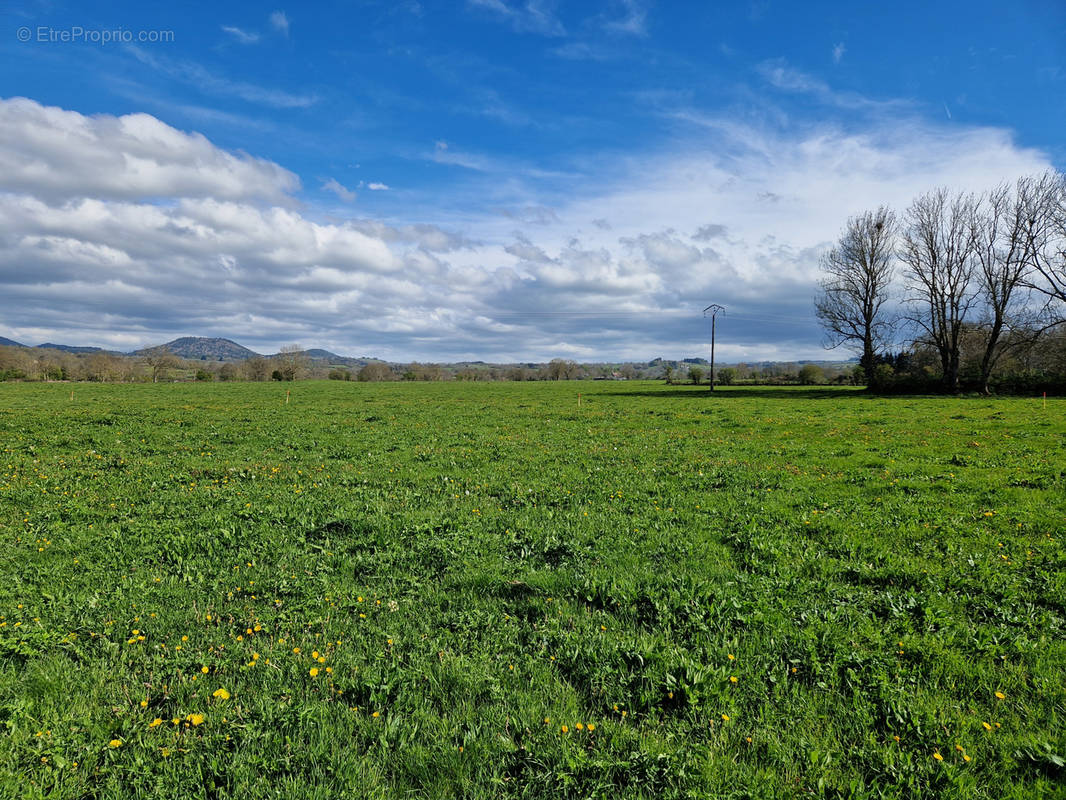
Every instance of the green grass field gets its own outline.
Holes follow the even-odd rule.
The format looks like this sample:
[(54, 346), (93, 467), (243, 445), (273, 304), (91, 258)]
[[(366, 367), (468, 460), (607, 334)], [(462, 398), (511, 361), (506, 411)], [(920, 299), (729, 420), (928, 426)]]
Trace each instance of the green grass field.
[(850, 389), (707, 389), (646, 383), (378, 384), (309, 382), (292, 384), (0, 385), (0, 796), (58, 798), (337, 797), (876, 797), (1025, 798), (1066, 796), (1066, 400), (871, 397)]

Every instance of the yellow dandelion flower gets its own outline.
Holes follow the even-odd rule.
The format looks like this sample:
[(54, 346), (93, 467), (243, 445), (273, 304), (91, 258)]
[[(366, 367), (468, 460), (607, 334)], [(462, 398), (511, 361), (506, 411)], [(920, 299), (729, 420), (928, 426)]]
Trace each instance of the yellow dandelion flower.
[(561, 728), (561, 732), (565, 734), (569, 732), (569, 729), (567, 725), (562, 725)]
[(734, 654), (731, 653), (727, 655), (728, 660), (733, 661), (735, 660), (735, 658)]
[(1005, 699), (1005, 695), (1003, 692), (997, 691), (994, 694), (996, 698), (1000, 699), (1001, 700)]
[(983, 721), (982, 724), (981, 722), (983, 728), (987, 731), (991, 731), (992, 730), (992, 726), (988, 723)]
[(373, 719), (374, 718), (378, 718), (380, 716), (380, 712), (379, 711), (374, 711), (372, 714)]
[(723, 721), (729, 721), (730, 719), (729, 715), (724, 713), (720, 715)]
[(157, 727), (162, 724), (163, 720), (157, 717), (149, 723), (148, 727), (152, 728)]
[(738, 678), (735, 676), (730, 676), (729, 680), (730, 680), (731, 683), (735, 684), (738, 682)]
[(943, 761), (943, 756), (938, 752), (934, 752), (933, 755), (934, 759), (938, 761)]
[(140, 707), (144, 708), (148, 706), (148, 702), (147, 700), (143, 700), (141, 701), (140, 702)]
[(123, 743), (122, 740), (116, 738), (109, 741), (108, 746), (113, 749), (122, 746)]
[(191, 714), (187, 716), (187, 720), (193, 726), (197, 726), (201, 724), (205, 721), (204, 715), (196, 713), (197, 714)]
[(291, 650), (294, 654), (298, 654), (301, 652), (299, 647), (295, 647)]
[(584, 730), (584, 724), (579, 722), (575, 725), (575, 729), (579, 731)]
[(594, 731), (596, 726), (592, 723), (587, 724), (587, 730), (590, 732)]
[(205, 665), (201, 667), (201, 673), (206, 674), (209, 672), (209, 667)]
[(955, 750), (960, 752), (964, 752), (964, 748), (959, 744), (955, 744)]
[(968, 763), (969, 762), (971, 761), (971, 756), (968, 755), (964, 753), (963, 756), (964, 761)]
[(312, 677), (316, 677), (319, 673), (319, 669), (316, 667), (312, 667), (309, 671), (309, 675)]
[(219, 688), (214, 692), (212, 696), (218, 699), (222, 700), (226, 700), (231, 697), (230, 693), (224, 688)]

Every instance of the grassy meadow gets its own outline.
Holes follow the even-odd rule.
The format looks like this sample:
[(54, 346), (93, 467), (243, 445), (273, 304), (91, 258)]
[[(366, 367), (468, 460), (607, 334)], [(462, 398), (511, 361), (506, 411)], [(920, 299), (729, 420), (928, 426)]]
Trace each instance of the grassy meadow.
[(674, 387), (644, 382), (299, 384), (0, 385), (0, 798), (678, 797), (1035, 798), (1066, 797), (1066, 399), (873, 398), (851, 389)]

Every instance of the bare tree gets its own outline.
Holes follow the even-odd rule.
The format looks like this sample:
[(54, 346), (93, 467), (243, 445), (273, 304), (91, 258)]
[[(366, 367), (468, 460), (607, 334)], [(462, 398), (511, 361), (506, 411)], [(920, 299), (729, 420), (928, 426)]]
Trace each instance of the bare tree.
[(1029, 277), (1036, 254), (1036, 243), (1042, 239), (1046, 216), (1044, 206), (1046, 195), (1045, 179), (1022, 177), (1013, 187), (1003, 184), (990, 191), (975, 210), (974, 228), (975, 256), (978, 265), (977, 276), (987, 318), (983, 320), (984, 346), (979, 368), (982, 391), (990, 394), (989, 379), (999, 359), (1008, 351), (1029, 345), (1046, 329), (1036, 324), (1037, 312), (1033, 305)]
[(933, 346), (939, 355), (943, 387), (948, 391), (957, 392), (959, 388), (960, 340), (969, 313), (980, 297), (973, 280), (976, 267), (974, 226), (976, 201), (971, 194), (952, 194), (944, 187), (915, 198), (907, 211), (899, 256), (907, 266), (905, 272), (910, 300), (915, 310), (907, 317), (922, 333), (920, 340)]
[(894, 212), (884, 206), (849, 219), (837, 245), (823, 256), (822, 265), (825, 276), (821, 283), (821, 292), (815, 299), (816, 314), (826, 333), (826, 345), (831, 348), (849, 344), (860, 351), (860, 362), (868, 381), (872, 381), (877, 350), (890, 334), (892, 325), (884, 309), (890, 295), (897, 224)]
[(165, 378), (168, 371), (181, 365), (180, 359), (164, 346), (152, 348), (145, 353), (144, 358), (144, 362), (151, 370), (152, 382), (158, 382), (160, 378)]
[(1038, 179), (1032, 180), (1032, 204), (1029, 209), (1032, 220), (1032, 264), (1036, 280), (1030, 285), (1058, 303), (1066, 303), (1066, 173), (1047, 172)]
[(87, 380), (108, 381), (116, 381), (121, 373), (121, 363), (118, 358), (110, 354), (102, 352), (97, 352), (88, 356), (84, 370)]
[(282, 347), (276, 358), (278, 365), (278, 370), (282, 376), (282, 380), (291, 381), (297, 380), (305, 374), (310, 365), (310, 360), (298, 343)]
[(548, 380), (571, 380), (577, 378), (580, 372), (580, 367), (576, 362), (567, 359), (555, 358), (546, 367), (546, 376)]
[(370, 362), (363, 366), (357, 374), (357, 380), (363, 382), (369, 382), (390, 381), (395, 379), (395, 375), (386, 363), (379, 362)]

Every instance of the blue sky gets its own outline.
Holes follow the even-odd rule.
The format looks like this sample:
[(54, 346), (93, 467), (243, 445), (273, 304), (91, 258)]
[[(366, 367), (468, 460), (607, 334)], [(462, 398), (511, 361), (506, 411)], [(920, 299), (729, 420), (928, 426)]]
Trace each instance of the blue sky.
[(288, 342), (398, 360), (640, 359), (705, 355), (709, 332), (698, 311), (712, 301), (728, 306), (718, 340), (727, 361), (826, 357), (812, 312), (818, 260), (850, 215), (885, 202), (902, 209), (915, 194), (942, 184), (979, 190), (1028, 172), (1066, 166), (1066, 5), (1060, 2), (896, 4), (759, 2), (689, 4), (638, 2), (566, 3), (472, 0), (457, 3), (183, 4), (180, 10), (95, 3), (28, 3), (2, 13), (0, 86), (0, 335), (30, 343), (48, 340), (131, 348), (185, 334), (226, 336), (266, 352)]

